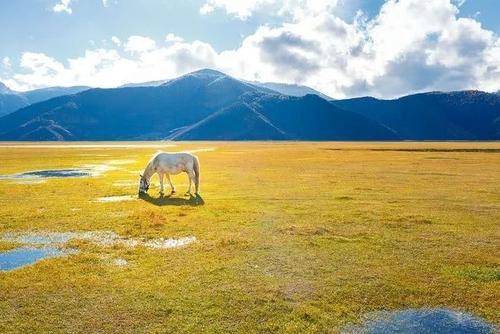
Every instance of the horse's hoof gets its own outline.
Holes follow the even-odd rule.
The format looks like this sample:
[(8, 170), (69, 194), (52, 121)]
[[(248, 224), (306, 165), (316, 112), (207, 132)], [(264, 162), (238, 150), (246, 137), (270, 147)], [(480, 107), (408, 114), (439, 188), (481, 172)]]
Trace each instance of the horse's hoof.
[(171, 194), (175, 194), (176, 192), (177, 191), (173, 190), (172, 189)]

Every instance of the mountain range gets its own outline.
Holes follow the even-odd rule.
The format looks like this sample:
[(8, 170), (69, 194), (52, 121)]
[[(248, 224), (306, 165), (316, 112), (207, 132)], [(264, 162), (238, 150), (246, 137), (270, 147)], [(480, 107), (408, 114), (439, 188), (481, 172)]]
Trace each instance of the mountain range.
[(367, 117), (393, 130), (401, 139), (412, 140), (496, 140), (500, 139), (500, 95), (478, 91), (459, 91), (446, 93), (440, 92), (433, 92), (411, 95), (393, 100), (381, 100), (369, 97), (332, 101), (338, 107), (346, 110), (353, 111)]
[[(266, 88), (278, 93), (285, 95), (301, 97), (306, 95), (311, 94), (317, 95), (323, 98), (328, 100), (332, 100), (332, 98), (314, 89), (307, 86), (301, 85), (280, 83), (268, 82), (246, 81), (242, 81), (258, 87)], [(167, 83), (171, 80), (159, 80), (157, 81), (153, 81), (138, 83), (130, 83), (122, 85), (121, 88), (132, 87), (148, 87), (159, 86)]]
[(333, 100), (332, 98), (314, 89), (307, 86), (292, 84), (279, 83), (269, 82), (260, 82), (252, 81), (248, 83), (250, 83), (257, 86), (270, 89), (285, 95), (300, 97), (311, 94), (313, 95), (317, 95), (324, 99), (329, 100)]
[(81, 86), (69, 87), (52, 87), (33, 90), (25, 92), (17, 92), (10, 89), (2, 83), (0, 81), (0, 117), (6, 115), (23, 107), (55, 97), (66, 95), (73, 94), (89, 89), (90, 87)]
[[(82, 87), (73, 87), (71, 92), (33, 103), (0, 118), (0, 140), (157, 140), (161, 139), (180, 140), (439, 140), (500, 140), (500, 95), (474, 91), (443, 93), (438, 92), (412, 95), (393, 100), (381, 100), (369, 97), (343, 100), (332, 100), (320, 94), (296, 95), (277, 90), (275, 86), (243, 81), (213, 70), (201, 70), (171, 80), (146, 84), (134, 84), (112, 89), (90, 89)], [(28, 99), (29, 94), (23, 93), (23, 98)]]
[(6, 86), (0, 82), (0, 117), (16, 110), (29, 104), (27, 102), (22, 96), (20, 96), (15, 92), (11, 90)]

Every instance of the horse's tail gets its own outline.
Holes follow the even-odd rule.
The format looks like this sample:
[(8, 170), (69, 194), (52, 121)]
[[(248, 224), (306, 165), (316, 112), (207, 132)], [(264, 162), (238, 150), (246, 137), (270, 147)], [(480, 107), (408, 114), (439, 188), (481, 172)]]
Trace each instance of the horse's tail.
[(199, 190), (200, 174), (200, 166), (199, 161), (197, 157), (193, 155), (193, 167), (195, 175), (195, 181), (194, 179), (196, 192), (197, 194)]

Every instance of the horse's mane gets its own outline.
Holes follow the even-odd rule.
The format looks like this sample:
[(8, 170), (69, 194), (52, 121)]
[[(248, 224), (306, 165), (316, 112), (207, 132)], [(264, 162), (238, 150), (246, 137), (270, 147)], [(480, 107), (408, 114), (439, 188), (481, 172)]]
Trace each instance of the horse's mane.
[(154, 168), (153, 163), (153, 162), (158, 155), (162, 153), (165, 153), (161, 150), (157, 150), (153, 155), (149, 161), (148, 162), (144, 171), (144, 174), (146, 174), (148, 169), (150, 168)]

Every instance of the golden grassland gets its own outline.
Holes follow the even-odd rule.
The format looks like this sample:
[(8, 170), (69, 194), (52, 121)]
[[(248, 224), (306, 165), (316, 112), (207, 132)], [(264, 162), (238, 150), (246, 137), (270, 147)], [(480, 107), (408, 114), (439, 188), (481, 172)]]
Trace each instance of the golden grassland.
[[(173, 177), (179, 194), (163, 200), (99, 203), (94, 199), (106, 196), (136, 195), (139, 171), (164, 142), (126, 147), (86, 143), (73, 146), (24, 144), (0, 144), (0, 174), (108, 163), (115, 159), (135, 160), (93, 178), (52, 179), (42, 184), (18, 184), (11, 180), (0, 180), (0, 233), (32, 231), (112, 231), (126, 237), (145, 238), (196, 236), (197, 242), (184, 248), (164, 250), (120, 246), (106, 247), (83, 241), (71, 242), (79, 253), (65, 257), (44, 260), (33, 265), (0, 274), (0, 333), (89, 333), (242, 332), (334, 333), (372, 311), (425, 307), (447, 307), (473, 313), (499, 325), (500, 275), (500, 143), (261, 143), (191, 142), (163, 148), (168, 151), (192, 150), (215, 147), (214, 151), (197, 152), (201, 162), (203, 206), (183, 196), (187, 180), (185, 175)], [(114, 266), (107, 259), (122, 258), (129, 262), (127, 266)], [(0, 251), (12, 248), (14, 244), (0, 241)], [(150, 195), (158, 197), (156, 176)]]

